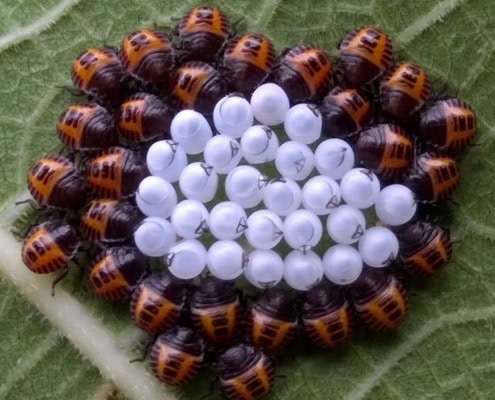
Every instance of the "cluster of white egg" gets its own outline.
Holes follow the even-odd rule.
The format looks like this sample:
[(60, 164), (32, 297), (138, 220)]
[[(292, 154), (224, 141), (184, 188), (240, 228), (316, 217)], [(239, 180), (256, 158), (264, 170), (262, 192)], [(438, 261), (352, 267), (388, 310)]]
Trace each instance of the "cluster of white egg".
[[(291, 108), (286, 93), (274, 83), (261, 85), (254, 93), (250, 102), (234, 93), (221, 99), (214, 109), (213, 122), (218, 134), (214, 135), (206, 117), (192, 110), (178, 112), (171, 124), (171, 139), (153, 143), (147, 154), (147, 165), (152, 175), (142, 181), (136, 194), (137, 205), (147, 217), (135, 232), (135, 243), (144, 254), (154, 257), (165, 257), (171, 273), (182, 279), (191, 279), (201, 274), (207, 267), (211, 274), (221, 279), (232, 280), (243, 274), (253, 285), (262, 288), (274, 286), (283, 280), (296, 290), (308, 290), (325, 276), (338, 285), (350, 284), (359, 277), (364, 264), (379, 268), (389, 265), (398, 255), (399, 245), (395, 234), (384, 226), (375, 226), (367, 229), (363, 210), (374, 206), (376, 214), (383, 224), (392, 226), (404, 224), (415, 215), (416, 203), (412, 192), (403, 185), (390, 185), (380, 191), (380, 180), (368, 169), (354, 168), (355, 160), (351, 147), (341, 139), (322, 140), (313, 152), (309, 146), (321, 139), (322, 119), (317, 106), (310, 104), (299, 104)], [(324, 230), (321, 218), (326, 218), (326, 232), (335, 243), (320, 257), (312, 249), (321, 241)], [(293, 250), (284, 259), (273, 249), (283, 238)], [(215, 198), (223, 182), (227, 200), (208, 208), (204, 205)], [(283, 143), (271, 127), (282, 123), (288, 140)], [(210, 232), (216, 240), (208, 249), (197, 239)], [(267, 177), (274, 163), (278, 176), (272, 180)], [(203, 160), (190, 163), (187, 156), (199, 158), (202, 153)], [(186, 199), (178, 202), (178, 193)], [(262, 167), (266, 175), (253, 165)], [(244, 158), (246, 165), (239, 165)]]

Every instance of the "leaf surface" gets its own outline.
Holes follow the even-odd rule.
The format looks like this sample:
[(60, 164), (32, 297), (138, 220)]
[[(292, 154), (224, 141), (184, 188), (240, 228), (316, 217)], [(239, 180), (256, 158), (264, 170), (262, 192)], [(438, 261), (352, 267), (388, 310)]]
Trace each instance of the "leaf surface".
[[(336, 352), (320, 352), (300, 345), (285, 353), (278, 362), (278, 378), (270, 399), (384, 399), (493, 399), (495, 332), (495, 212), (494, 175), (495, 127), (494, 98), (495, 2), (488, 0), (350, 1), (233, 0), (216, 3), (224, 9), (233, 21), (243, 16), (236, 29), (260, 31), (273, 38), (278, 50), (299, 43), (317, 43), (335, 54), (335, 45), (345, 32), (360, 24), (377, 24), (395, 39), (397, 59), (412, 59), (425, 67), (439, 88), (447, 81), (450, 92), (458, 93), (477, 110), (479, 127), (476, 144), (464, 153), (461, 164), (462, 180), (454, 199), (461, 205), (449, 205), (452, 235), (456, 240), (453, 260), (445, 270), (422, 288), (413, 288), (409, 318), (399, 332), (386, 335), (359, 334), (347, 348)], [(155, 25), (167, 28), (194, 3), (151, 0), (143, 2), (130, 0), (3, 1), (0, 25), (0, 174), (0, 205), (1, 215), (0, 238), (0, 317), (2, 324), (0, 339), (0, 399), (103, 399), (117, 387), (117, 398), (198, 399), (208, 392), (210, 376), (205, 373), (196, 383), (178, 391), (163, 386), (154, 381), (143, 364), (127, 364), (136, 353), (136, 343), (143, 337), (131, 325), (124, 307), (116, 309), (96, 300), (82, 287), (74, 274), (53, 300), (49, 295), (49, 280), (27, 273), (19, 258), (19, 245), (8, 232), (18, 210), (12, 204), (25, 189), (25, 173), (30, 163), (42, 154), (56, 150), (59, 146), (54, 131), (54, 122), (72, 96), (62, 86), (70, 84), (69, 72), (72, 59), (86, 47), (104, 44), (119, 44), (124, 34), (138, 27)]]

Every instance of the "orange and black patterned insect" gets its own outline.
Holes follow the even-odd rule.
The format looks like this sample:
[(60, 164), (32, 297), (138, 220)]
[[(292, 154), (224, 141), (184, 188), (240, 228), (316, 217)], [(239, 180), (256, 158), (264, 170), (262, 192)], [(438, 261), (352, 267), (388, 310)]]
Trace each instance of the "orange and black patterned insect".
[(404, 269), (411, 274), (422, 278), (430, 276), (434, 274), (449, 261), (452, 255), (452, 244), (449, 231), (438, 225), (427, 222), (419, 221), (407, 224), (400, 228), (396, 234), (399, 241), (399, 259)]
[(28, 190), (36, 201), (42, 206), (48, 206), (65, 208), (70, 209), (79, 209), (84, 205), (87, 195), (87, 183), (74, 166), (67, 158), (57, 155), (50, 155), (41, 158), (29, 169), (27, 176), (27, 182)]
[(379, 28), (371, 26), (360, 26), (345, 36), (338, 46), (339, 52), (337, 62), (338, 67), (343, 79), (349, 87), (358, 88), (372, 81), (381, 75), (391, 66), (392, 60), (392, 42), (390, 38), (384, 31)]
[(142, 179), (148, 175), (148, 172), (144, 158), (137, 153), (131, 150), (118, 147), (113, 147), (103, 152), (90, 160), (88, 167), (87, 178), (90, 186), (98, 198), (106, 198), (118, 200), (129, 195), (133, 195)]
[(145, 257), (136, 249), (132, 247), (113, 247), (107, 249), (100, 253), (90, 267), (89, 276), (89, 282), (95, 294), (105, 299), (114, 301), (119, 300), (123, 300), (129, 297), (136, 285), (142, 277), (147, 269), (147, 265)]
[(143, 142), (155, 139), (166, 139), (170, 137), (170, 125), (173, 116), (166, 104), (158, 97), (151, 94), (143, 93), (138, 93), (128, 98), (127, 98), (121, 106), (117, 119), (117, 125), (122, 136), (130, 142)]
[(457, 98), (450, 98), (436, 101), (420, 115), (419, 130), (415, 133), (421, 141), (432, 144), (440, 150), (450, 152), (455, 152), (460, 150), (469, 144), (473, 139), (476, 129), (476, 116), (474, 110), (469, 104), (462, 100)]
[(151, 352), (151, 368), (157, 379), (170, 385), (181, 385), (188, 382), (196, 376), (203, 363), (204, 355), (204, 343), (201, 337), (188, 328), (184, 327), (175, 326), (159, 336), (154, 343)]
[(165, 272), (154, 274), (143, 280), (132, 294), (131, 303), (131, 316), (134, 322), (138, 327), (151, 334), (158, 334), (175, 325), (184, 307), (186, 299), (186, 286), (184, 282)]
[(394, 330), (398, 328), (405, 319), (408, 309), (408, 300), (406, 290), (404, 286), (393, 274), (385, 272), (375, 268), (368, 267), (364, 269), (362, 274), (354, 284), (351, 290), (355, 309), (360, 320), (368, 329), (379, 331)]
[(215, 104), (227, 93), (226, 82), (216, 69), (203, 62), (190, 61), (180, 66), (174, 73), (171, 86), (171, 98), (173, 105), (179, 109), (193, 109), (201, 113), (211, 115)]
[(335, 87), (324, 97), (320, 105), (320, 109), (322, 116), (322, 132), (328, 137), (337, 137), (341, 138), (358, 131), (371, 122), (371, 111), (370, 102), (360, 95), (356, 89), (343, 89), (339, 87)]
[(109, 148), (118, 144), (118, 138), (113, 119), (109, 112), (103, 107), (95, 103), (86, 103), (82, 104), (76, 104), (67, 106), (58, 119), (56, 128), (60, 141), (66, 146), (74, 150), (100, 150)]
[(233, 91), (239, 92), (249, 97), (256, 88), (270, 73), (275, 61), (275, 52), (274, 47), (270, 39), (263, 35), (258, 33), (246, 33), (231, 40), (226, 48), (223, 58), (223, 72), (229, 86)]
[(356, 157), (360, 160), (365, 167), (371, 170), (385, 180), (394, 180), (402, 176), (410, 165), (413, 155), (413, 145), (403, 129), (397, 125), (393, 124), (380, 124), (367, 129), (361, 132), (355, 146)]
[(300, 45), (284, 51), (281, 56), (278, 65), (275, 66), (273, 73), (273, 81), (284, 89), (292, 103), (295, 103), (312, 100), (317, 100), (325, 94), (329, 88), (332, 71), (332, 64), (329, 55), (322, 48), (305, 45)]
[(416, 159), (414, 165), (410, 168), (406, 174), (403, 184), (411, 189), (415, 194), (417, 200), (427, 202), (440, 202), (449, 198), (453, 193), (457, 187), (460, 177), (459, 170), (456, 162), (453, 158), (432, 153), (422, 153)]
[(429, 96), (431, 91), (431, 87), (429, 78), (424, 70), (419, 66), (411, 62), (402, 62), (391, 68), (385, 75), (380, 83), (380, 102), (382, 111), (390, 117), (401, 121), (406, 120), (409, 116), (423, 105)]
[(124, 75), (124, 71), (121, 63), (115, 51), (110, 48), (89, 48), (80, 54), (73, 62), (71, 78), (75, 86), (85, 93), (98, 98), (115, 98), (120, 96), (122, 88), (121, 85)]
[(219, 357), (219, 366), (218, 364), (221, 390), (226, 399), (237, 400), (256, 400), (260, 399), (269, 393), (273, 385), (274, 377), (274, 368), (273, 361), (264, 354), (261, 350), (244, 344), (240, 344), (229, 349)]
[(305, 334), (315, 345), (324, 348), (335, 348), (342, 345), (350, 339), (355, 324), (353, 311), (351, 306), (342, 293), (337, 287), (325, 283), (317, 286), (308, 292), (305, 297), (302, 310), (302, 322)]
[(218, 7), (204, 6), (196, 6), (184, 15), (174, 29), (174, 35), (178, 36), (180, 49), (184, 53), (182, 57), (183, 60), (213, 61), (215, 56), (221, 48), (230, 35), (230, 24), (225, 14)]
[(250, 341), (253, 346), (269, 352), (274, 352), (285, 346), (294, 338), (298, 328), (298, 313), (295, 304), (294, 297), (286, 291), (274, 289), (266, 292), (254, 303), (250, 307), (246, 316), (246, 331)]
[(143, 81), (168, 86), (170, 72), (174, 66), (175, 61), (175, 57), (169, 36), (164, 32), (148, 29), (139, 29), (127, 35), (122, 41), (119, 54), (120, 61), (127, 72), (132, 76)]
[(136, 226), (142, 221), (143, 216), (137, 207), (129, 202), (109, 199), (93, 199), (85, 208), (82, 213), (80, 221), (80, 227), (83, 237), (93, 242), (109, 243), (122, 242), (131, 239)]
[(242, 313), (242, 309), (239, 297), (231, 282), (227, 281), (223, 281), (213, 277), (209, 277), (202, 281), (199, 287), (192, 297), (191, 302), (191, 308), (190, 312), (194, 328), (198, 332), (208, 341), (216, 345), (226, 346), (233, 340), (238, 332)]
[(31, 229), (24, 239), (21, 252), (23, 262), (33, 273), (44, 274), (55, 272), (66, 267), (68, 263), (75, 255), (80, 245), (79, 236), (74, 228), (70, 224), (57, 220), (46, 222)]

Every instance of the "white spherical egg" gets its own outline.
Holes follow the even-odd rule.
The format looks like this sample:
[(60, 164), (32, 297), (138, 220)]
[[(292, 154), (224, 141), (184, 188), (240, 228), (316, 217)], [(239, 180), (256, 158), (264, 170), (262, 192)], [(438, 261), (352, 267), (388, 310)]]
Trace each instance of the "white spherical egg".
[(292, 140), (307, 144), (313, 143), (320, 138), (322, 129), (322, 117), (318, 107), (314, 104), (301, 103), (294, 106), (289, 110), (284, 121), (284, 128), (288, 137)]
[(393, 226), (401, 225), (411, 220), (416, 213), (417, 205), (414, 194), (408, 187), (400, 184), (393, 184), (382, 189), (375, 204), (375, 210), (379, 219), (386, 224)]
[(304, 253), (298, 250), (294, 250), (287, 255), (284, 261), (284, 279), (287, 284), (295, 290), (306, 291), (311, 289), (321, 281), (324, 272), (321, 258), (315, 253), (311, 251)]
[(152, 175), (161, 177), (167, 181), (172, 183), (177, 181), (183, 169), (187, 166), (188, 162), (187, 156), (182, 147), (176, 142), (172, 140), (163, 140), (153, 143), (147, 152), (146, 159), (147, 167)]
[(215, 127), (219, 133), (235, 138), (240, 138), (244, 131), (246, 131), (253, 123), (254, 118), (252, 109), (250, 103), (243, 97), (236, 94), (229, 94), (223, 98), (215, 105), (213, 113), (213, 120)]
[(197, 111), (191, 110), (182, 110), (172, 120), (170, 129), (172, 138), (174, 141), (178, 142), (187, 154), (199, 154), (203, 152), (208, 141), (212, 136), (212, 131), (205, 117)]
[(358, 209), (349, 205), (342, 205), (337, 208), (328, 216), (326, 226), (328, 234), (336, 243), (343, 244), (351, 244), (357, 242), (363, 235), (366, 228), (366, 222), (363, 213)]
[(269, 181), (263, 190), (263, 201), (266, 208), (281, 216), (287, 216), (299, 208), (302, 200), (302, 194), (299, 186), (294, 180), (283, 178), (279, 178)]
[(274, 160), (279, 147), (279, 143), (276, 133), (270, 128), (263, 125), (255, 125), (246, 130), (242, 136), (241, 141), (241, 148), (243, 157), (251, 164), (259, 164)]
[(226, 194), (230, 201), (232, 201), (238, 204), (244, 208), (250, 208), (259, 204), (262, 199), (262, 190), (266, 182), (266, 177), (259, 172), (256, 168), (249, 166), (239, 166), (230, 171), (225, 180), (225, 188)]
[(265, 289), (276, 286), (282, 279), (284, 272), (284, 263), (281, 257), (274, 250), (263, 250), (257, 249), (249, 253), (247, 266), (244, 272), (244, 275), (249, 282), (254, 286), (261, 289)]
[(247, 228), (247, 216), (245, 210), (239, 204), (229, 201), (222, 202), (214, 206), (210, 212), (210, 231), (218, 240), (232, 240), (240, 237)]
[(189, 240), (184, 240), (171, 247), (169, 251), (165, 256), (165, 260), (169, 270), (174, 276), (180, 279), (193, 279), (200, 275), (206, 267), (207, 257), (207, 251), (203, 244), (197, 240), (191, 239)]
[(281, 145), (277, 151), (275, 161), (275, 165), (281, 176), (298, 181), (306, 179), (312, 171), (314, 167), (314, 156), (310, 148), (306, 145), (302, 143), (294, 141), (287, 141)]
[(206, 163), (212, 166), (217, 174), (228, 174), (232, 169), (238, 165), (242, 157), (240, 145), (236, 140), (226, 135), (216, 135), (211, 138), (206, 145), (203, 156)]
[(191, 239), (196, 238), (208, 231), (209, 223), (209, 215), (207, 210), (203, 204), (195, 200), (184, 200), (179, 202), (172, 212), (171, 218), (171, 222), (177, 234), (186, 239)]
[(372, 267), (380, 268), (388, 266), (396, 259), (399, 249), (399, 243), (397, 237), (390, 229), (380, 226), (376, 226), (366, 230), (358, 244), (358, 248), (364, 263)]
[(261, 85), (253, 92), (250, 103), (256, 120), (265, 125), (272, 126), (281, 124), (284, 120), (290, 108), (289, 100), (283, 89), (279, 86), (273, 83), (266, 83)]
[(316, 168), (321, 175), (328, 176), (336, 180), (342, 179), (343, 175), (353, 168), (355, 160), (354, 152), (348, 143), (340, 139), (334, 138), (323, 141), (319, 144), (315, 151), (315, 164)]
[(297, 210), (287, 216), (284, 222), (284, 238), (288, 245), (294, 249), (305, 252), (311, 249), (319, 243), (322, 237), (323, 230), (321, 221), (315, 214), (307, 210)]
[(280, 217), (274, 213), (268, 210), (258, 210), (251, 214), (248, 218), (247, 222), (248, 228), (245, 232), (246, 238), (253, 248), (258, 249), (263, 249), (267, 250), (272, 248), (280, 242), (283, 236), (283, 223)]
[(324, 273), (328, 280), (338, 285), (347, 285), (356, 281), (361, 274), (363, 267), (363, 261), (358, 251), (353, 246), (337, 244), (329, 248), (325, 253), (322, 260), (323, 262)]
[(163, 218), (168, 218), (177, 203), (177, 195), (173, 186), (168, 182), (157, 176), (148, 176), (141, 181), (135, 195), (137, 206), (145, 216), (155, 216)]
[(179, 186), (182, 193), (186, 198), (196, 200), (205, 203), (211, 201), (215, 196), (218, 186), (218, 176), (211, 165), (199, 162), (195, 162), (188, 165), (183, 171), (179, 179)]
[(373, 206), (378, 198), (380, 191), (380, 182), (376, 175), (371, 170), (363, 168), (354, 168), (345, 174), (340, 183), (341, 194), (344, 201), (348, 204), (360, 209), (365, 209)]
[(176, 233), (171, 223), (163, 218), (155, 217), (149, 217), (144, 219), (134, 232), (134, 241), (138, 249), (144, 254), (151, 257), (159, 257), (165, 255), (171, 246), (175, 244), (176, 240)]
[(223, 280), (233, 280), (242, 274), (247, 265), (248, 260), (244, 251), (240, 245), (234, 241), (228, 240), (221, 240), (216, 242), (208, 249), (207, 264), (208, 268), (211, 274), (217, 278)]
[(304, 185), (302, 189), (302, 200), (304, 208), (308, 209), (318, 215), (327, 215), (340, 205), (341, 199), (340, 186), (335, 180), (327, 176), (319, 175), (308, 180)]

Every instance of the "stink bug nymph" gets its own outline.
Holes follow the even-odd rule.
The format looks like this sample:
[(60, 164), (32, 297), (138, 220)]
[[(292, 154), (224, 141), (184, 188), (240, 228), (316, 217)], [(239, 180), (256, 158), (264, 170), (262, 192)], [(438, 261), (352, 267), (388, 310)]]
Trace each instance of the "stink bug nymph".
[(40, 206), (47, 206), (64, 208), (73, 210), (81, 208), (85, 203), (87, 196), (87, 184), (85, 180), (70, 160), (62, 156), (56, 155), (51, 155), (39, 158), (27, 173), (27, 185), (30, 193)]
[(93, 242), (112, 243), (119, 242), (123, 242), (131, 238), (136, 227), (144, 217), (136, 206), (126, 201), (122, 201), (107, 199), (93, 199), (84, 209), (81, 216), (81, 231), (83, 236), (87, 239)]
[(419, 201), (428, 202), (441, 202), (451, 197), (457, 186), (460, 178), (459, 170), (456, 162), (453, 158), (432, 153), (424, 153), (418, 155), (414, 163), (407, 172), (403, 184), (412, 190)]
[(364, 269), (362, 274), (353, 285), (351, 290), (354, 306), (358, 316), (361, 321), (367, 328), (377, 331), (389, 331), (397, 329), (404, 321), (406, 317), (408, 309), (408, 298), (404, 284), (392, 274), (377, 268), (368, 267)]
[(371, 26), (361, 26), (348, 34), (343, 38), (338, 47), (339, 52), (337, 62), (337, 66), (346, 84), (352, 88), (359, 88), (368, 83), (374, 80), (384, 73), (384, 71), (390, 67), (392, 62), (392, 42), (390, 38), (384, 31), (379, 28)]
[(166, 329), (172, 327), (177, 321), (185, 305), (187, 288), (184, 281), (178, 279), (166, 272), (154, 274), (143, 280), (132, 294), (131, 303), (131, 316), (134, 322), (138, 327), (151, 334), (156, 334), (162, 332)]
[(295, 47), (288, 49), (283, 53), (273, 71), (273, 81), (281, 87), (288, 96), (292, 103), (319, 100), (328, 90), (332, 72), (332, 64), (329, 55), (322, 48), (305, 45), (300, 45)]
[(361, 132), (355, 146), (356, 157), (364, 166), (372, 171), (383, 179), (389, 181), (400, 178), (409, 166), (413, 156), (413, 144), (403, 129), (397, 125), (391, 124), (381, 124), (369, 128)]
[(323, 283), (310, 290), (305, 296), (302, 311), (302, 322), (305, 334), (315, 345), (324, 348), (334, 348), (340, 346), (349, 340), (352, 334), (355, 322), (353, 311), (351, 305), (338, 287), (327, 283)]
[(34, 227), (28, 233), (24, 239), (21, 252), (24, 264), (34, 273), (43, 274), (55, 272), (67, 266), (67, 264), (75, 255), (80, 245), (80, 240), (76, 231), (70, 224), (57, 220), (53, 220)]
[(275, 53), (273, 43), (265, 36), (258, 33), (246, 33), (233, 39), (226, 48), (223, 58), (223, 65), (224, 75), (231, 89), (236, 92), (239, 92), (249, 97), (256, 87), (260, 85), (270, 73), (275, 61)]
[(181, 385), (188, 382), (195, 377), (203, 363), (205, 346), (202, 339), (194, 332), (188, 328), (176, 326), (159, 335), (153, 345), (151, 355), (151, 368), (155, 376), (161, 381), (174, 386)]
[(269, 393), (273, 385), (274, 375), (274, 368), (273, 361), (269, 358), (260, 350), (244, 344), (240, 344), (229, 349), (219, 357), (219, 368), (220, 384), (223, 395), (228, 399), (235, 400), (256, 400), (260, 399)]
[(343, 89), (339, 87), (335, 87), (326, 94), (321, 103), (320, 108), (323, 123), (322, 128), (322, 132), (328, 137), (336, 137), (340, 138), (345, 137), (365, 127), (371, 120), (371, 109), (370, 102), (365, 98), (355, 89)]
[(238, 294), (230, 281), (223, 281), (213, 277), (209, 277), (202, 281), (200, 286), (192, 296), (190, 313), (195, 330), (201, 334), (205, 339), (213, 344), (224, 346), (229, 344), (235, 337), (238, 332), (241, 319), (242, 309)]
[(192, 61), (183, 64), (178, 68), (174, 72), (171, 85), (171, 101), (174, 106), (179, 109), (193, 109), (203, 114), (211, 115), (215, 105), (227, 92), (226, 83), (224, 79), (216, 69), (206, 63), (197, 61)]
[(400, 245), (399, 250), (399, 259), (404, 269), (409, 273), (418, 277), (423, 278), (430, 276), (434, 274), (449, 261), (452, 255), (452, 244), (449, 231), (443, 228), (439, 225), (423, 221), (416, 221), (403, 226), (398, 229), (396, 233)]
[(112, 116), (105, 108), (95, 103), (71, 104), (63, 111), (58, 120), (56, 127), (58, 136), (60, 140), (64, 145), (73, 150), (102, 150), (118, 144), (118, 138)]
[(147, 263), (145, 257), (136, 249), (132, 247), (113, 247), (105, 250), (97, 256), (95, 260), (90, 267), (89, 274), (89, 282), (95, 294), (105, 299), (114, 301), (127, 299), (147, 269)]
[(101, 153), (89, 161), (87, 172), (88, 183), (98, 198), (105, 198), (118, 200), (134, 194), (140, 182), (149, 174), (146, 166), (145, 159), (138, 153), (131, 150), (120, 147), (113, 147)]
[(119, 57), (123, 66), (130, 75), (142, 81), (160, 85), (166, 88), (168, 87), (169, 75), (175, 63), (175, 55), (168, 35), (164, 32), (148, 29), (139, 29), (127, 35), (123, 40), (120, 48)]
[(445, 151), (450, 153), (459, 151), (469, 144), (472, 140), (476, 130), (476, 116), (474, 110), (469, 104), (462, 100), (457, 98), (447, 98), (435, 102), (420, 114), (419, 130), (415, 133), (421, 141), (434, 146), (441, 151)]
[(287, 345), (295, 336), (298, 326), (298, 314), (295, 305), (294, 297), (288, 291), (273, 289), (265, 292), (257, 301), (252, 304), (247, 313), (247, 320), (246, 331), (250, 341), (253, 346), (269, 352), (273, 352)]
[(122, 94), (122, 82), (124, 74), (124, 70), (115, 51), (110, 48), (89, 48), (80, 54), (73, 62), (71, 78), (75, 86), (83, 92), (97, 98), (117, 99)]
[(170, 136), (170, 125), (172, 118), (172, 113), (164, 102), (158, 97), (151, 94), (143, 93), (138, 93), (126, 99), (120, 108), (117, 120), (117, 125), (122, 136), (127, 140), (131, 142), (144, 142), (156, 139), (168, 139)]
[(385, 75), (380, 83), (380, 102), (382, 111), (392, 118), (401, 121), (405, 120), (425, 103), (429, 96), (431, 91), (431, 87), (429, 78), (423, 68), (411, 62), (402, 62), (391, 68)]
[(218, 52), (230, 35), (230, 24), (225, 14), (218, 7), (204, 6), (196, 6), (186, 13), (175, 27), (174, 33), (179, 39), (179, 48), (182, 53), (180, 57), (184, 60), (213, 61)]

